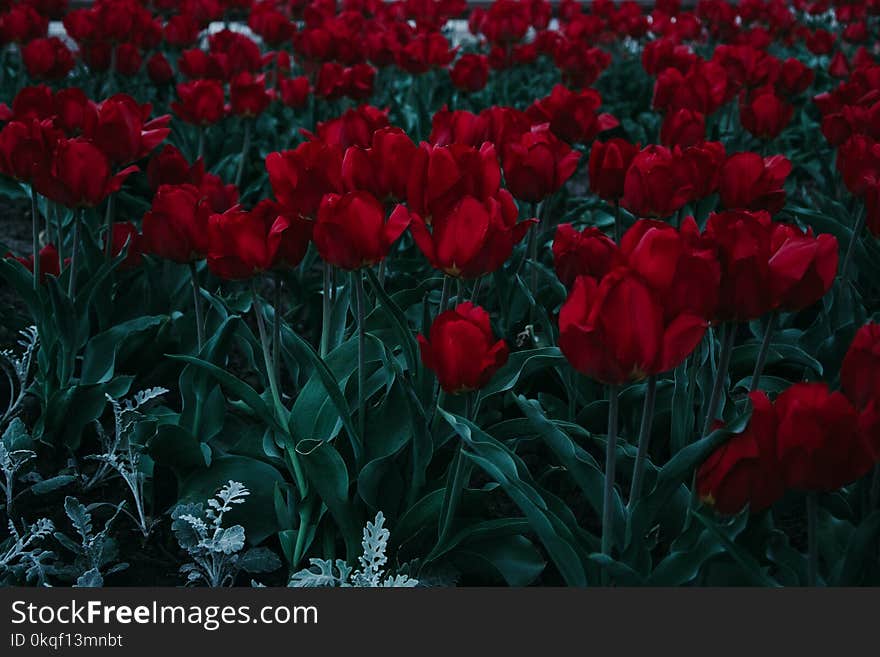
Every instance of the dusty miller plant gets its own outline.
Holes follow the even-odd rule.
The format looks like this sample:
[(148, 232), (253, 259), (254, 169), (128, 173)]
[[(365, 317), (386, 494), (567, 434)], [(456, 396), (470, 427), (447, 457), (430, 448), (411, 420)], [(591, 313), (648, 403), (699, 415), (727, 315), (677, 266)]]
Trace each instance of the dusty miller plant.
[(20, 338), (18, 344), (23, 351), (20, 356), (10, 349), (0, 351), (0, 366), (6, 378), (9, 389), (9, 399), (6, 407), (0, 417), (0, 429), (6, 426), (17, 414), (26, 395), (32, 362), (39, 342), (36, 326), (31, 326), (19, 331)]
[(112, 406), (114, 418), (114, 428), (112, 436), (108, 434), (100, 423), (95, 423), (103, 448), (103, 453), (89, 458), (101, 461), (101, 465), (86, 485), (86, 490), (91, 489), (114, 471), (122, 478), (131, 493), (137, 517), (126, 511), (124, 512), (134, 520), (144, 537), (148, 536), (153, 526), (146, 518), (143, 492), (145, 476), (140, 467), (141, 446), (134, 441), (134, 434), (140, 423), (146, 419), (141, 409), (151, 401), (168, 392), (165, 388), (157, 387), (140, 391), (130, 398), (119, 400), (107, 395), (107, 399)]
[(50, 519), (42, 518), (22, 530), (18, 529), (12, 520), (8, 520), (9, 538), (0, 549), (0, 584), (9, 585), (23, 581), (41, 586), (49, 586), (48, 577), (56, 572), (55, 566), (56, 554), (42, 547), (43, 542), (53, 534), (54, 526)]
[(386, 553), (390, 531), (384, 527), (385, 516), (379, 510), (373, 522), (367, 522), (363, 532), (362, 546), (363, 552), (358, 559), (360, 568), (356, 571), (342, 559), (330, 560), (314, 558), (310, 559), (310, 567), (299, 571), (292, 576), (289, 585), (293, 587), (414, 587), (420, 584), (418, 580), (402, 574), (393, 575), (384, 573), (388, 558)]
[(172, 528), (180, 545), (190, 556), (192, 562), (183, 565), (180, 570), (186, 577), (188, 585), (204, 584), (210, 587), (231, 586), (241, 570), (251, 573), (271, 572), (282, 565), (276, 554), (266, 548), (253, 548), (245, 551), (246, 540), (245, 529), (241, 525), (223, 526), (224, 516), (236, 506), (244, 503), (250, 492), (243, 484), (230, 480), (211, 498), (207, 500), (207, 507), (201, 503), (178, 505), (172, 513)]
[(64, 503), (64, 510), (77, 534), (76, 540), (59, 531), (54, 532), (54, 536), (62, 546), (74, 554), (74, 564), (66, 570), (77, 576), (76, 587), (103, 587), (104, 577), (127, 568), (128, 563), (118, 563), (111, 565), (118, 555), (117, 543), (110, 535), (110, 527), (123, 508), (125, 501), (116, 506), (112, 516), (106, 521), (102, 530), (97, 532), (94, 529), (92, 516), (89, 510), (74, 497), (67, 496)]
[(36, 452), (32, 449), (33, 441), (22, 421), (18, 418), (14, 418), (4, 432), (0, 441), (0, 469), (3, 475), (0, 481), (0, 490), (4, 495), (7, 520), (11, 522), (13, 517), (12, 508), (15, 495), (15, 486), (25, 466), (36, 458)]

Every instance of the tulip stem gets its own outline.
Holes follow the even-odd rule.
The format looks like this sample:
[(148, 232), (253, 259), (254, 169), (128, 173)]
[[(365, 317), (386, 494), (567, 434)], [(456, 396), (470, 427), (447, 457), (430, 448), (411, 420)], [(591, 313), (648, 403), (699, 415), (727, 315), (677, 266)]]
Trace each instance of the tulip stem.
[(840, 267), (840, 276), (842, 280), (847, 280), (851, 263), (855, 253), (855, 247), (859, 239), (865, 223), (866, 213), (864, 206), (858, 214), (856, 220), (843, 262)]
[(818, 504), (816, 492), (808, 492), (806, 498), (806, 511), (808, 530), (808, 566), (807, 585), (815, 588), (818, 584)]
[(200, 353), (204, 343), (204, 326), (203, 321), (200, 288), (195, 262), (189, 262), (191, 283), (193, 292), (194, 311), (197, 336), (197, 344)]
[(614, 491), (616, 464), (617, 437), (618, 425), (618, 386), (610, 385), (609, 392), (608, 426), (606, 444), (605, 475), (603, 501), (601, 547), (602, 555), (611, 556), (613, 535), (613, 511), (612, 498)]
[(264, 318), (262, 305), (256, 287), (255, 279), (251, 279), (251, 285), (253, 308), (264, 358), (264, 363), (271, 393), (278, 417), (279, 421), (283, 421), (283, 415), (280, 411), (284, 408), (282, 403), (277, 381), (272, 366), (272, 358), (269, 345), (269, 340)]
[(78, 260), (78, 256), (80, 237), (80, 226), (85, 210), (84, 208), (74, 212), (74, 222), (72, 240), (72, 247), (70, 265), (70, 277), (68, 283), (68, 296), (73, 300), (76, 293), (76, 280)]
[(39, 219), (37, 203), (37, 192), (32, 184), (31, 189), (32, 232), (33, 271), (33, 281), (35, 290), (39, 289), (40, 279), (39, 228)]
[(640, 497), (647, 453), (650, 441), (656, 395), (657, 377), (653, 375), (648, 377), (646, 393), (643, 408), (638, 443), (638, 448), (631, 485), (628, 507), (631, 509)]
[(716, 418), (728, 372), (732, 350), (735, 342), (736, 326), (727, 322), (721, 328), (721, 348), (718, 367), (706, 413), (702, 432), (702, 436), (708, 435)]
[[(471, 464), (464, 454), (464, 441), (459, 439), (452, 462), (450, 466), (441, 511), (438, 532), (438, 539), (435, 549), (429, 556), (429, 560), (433, 559), (435, 550), (444, 548), (453, 527), (453, 522), (464, 490), (469, 482), (471, 471)], [(466, 420), (473, 421), (473, 415), (475, 406), (474, 393), (466, 393), (465, 398), (465, 411), (464, 416)], [(439, 402), (437, 408), (440, 408)]]
[[(55, 236), (55, 243), (58, 251), (59, 263), (64, 263), (64, 249), (63, 220), (56, 203), (52, 203), (51, 206), (52, 216), (52, 220), (54, 224)], [(47, 226), (51, 224), (49, 218), (47, 215)]]
[(274, 307), (273, 318), (273, 338), (272, 342), (273, 346), (272, 360), (273, 374), (277, 381), (280, 381), (280, 362), (282, 349), (281, 338), (282, 296), (282, 291), (283, 283), (280, 273), (276, 272), (275, 275), (274, 298), (273, 303)]
[(205, 135), (206, 129), (204, 125), (200, 125), (198, 128), (198, 136), (197, 155), (197, 159), (201, 159), (204, 157), (205, 141)]
[(241, 155), (235, 181), (236, 187), (240, 187), (243, 177), (244, 170), (248, 152), (250, 148), (251, 134), (251, 129), (252, 121), (246, 118), (244, 128), (244, 134)]
[(107, 204), (105, 214), (105, 255), (108, 260), (112, 259), (112, 253), (113, 249), (112, 240), (112, 231), (114, 215), (114, 195), (111, 194), (107, 199)]
[(531, 227), (529, 239), (529, 255), (531, 267), (530, 273), (529, 288), (532, 298), (532, 314), (531, 321), (533, 324), (534, 318), (534, 307), (537, 303), (538, 271), (537, 265), (538, 261), (538, 225)]
[(760, 381), (766, 362), (769, 351), (772, 338), (775, 328), (777, 313), (774, 311), (769, 315), (765, 329), (765, 331), (757, 358), (754, 369), (750, 386), (750, 392), (754, 392), (758, 389)]
[(322, 330), (320, 346), (320, 355), (322, 359), (326, 358), (329, 352), (330, 331), (331, 317), (331, 301), (332, 267), (329, 263), (323, 262), (323, 286), (322, 309)]
[(444, 275), (440, 302), (438, 310), (438, 314), (444, 312), (448, 303), (449, 295), (450, 291), (451, 281), (450, 276)]
[(365, 322), (366, 318), (365, 303), (365, 294), (363, 282), (363, 273), (357, 269), (353, 274), (356, 296), (356, 304), (358, 327), (358, 429), (361, 441), (363, 441), (366, 423), (365, 411), (366, 377), (365, 357), (366, 343), (366, 331)]
[(474, 305), (479, 305), (479, 297), (481, 290), (483, 279), (484, 278), (480, 277), (475, 281), (472, 296), (472, 301)]

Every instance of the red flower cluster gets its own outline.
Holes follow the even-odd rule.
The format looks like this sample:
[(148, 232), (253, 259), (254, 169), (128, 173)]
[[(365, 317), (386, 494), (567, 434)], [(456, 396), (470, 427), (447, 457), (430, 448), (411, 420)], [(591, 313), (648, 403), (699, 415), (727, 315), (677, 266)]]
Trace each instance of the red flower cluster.
[(573, 281), (572, 289), (559, 315), (559, 346), (575, 369), (605, 383), (618, 384), (671, 370), (686, 358), (701, 340), (718, 302), (720, 268), (714, 252), (703, 244), (695, 223), (689, 219), (679, 230), (657, 221), (639, 221), (626, 233), (619, 250), (602, 235), (592, 230), (579, 236), (568, 227), (560, 227), (553, 247), (557, 270), (563, 281)]
[(36, 191), (49, 199), (71, 208), (94, 207), (120, 188), (126, 177), (138, 169), (134, 166), (122, 167), (144, 157), (166, 138), (170, 131), (167, 127), (170, 117), (165, 116), (150, 120), (151, 106), (139, 104), (128, 95), (118, 94), (100, 103), (91, 102), (79, 89), (68, 89), (54, 92), (43, 86), (26, 88), (17, 95), (11, 110), (4, 107), (3, 112), (9, 121), (0, 132), (0, 173), (33, 185)]
[(842, 392), (833, 392), (823, 383), (802, 383), (791, 386), (772, 403), (764, 393), (756, 392), (751, 395), (753, 410), (750, 423), (744, 432), (733, 437), (706, 460), (697, 473), (697, 490), (702, 500), (725, 514), (734, 514), (747, 505), (753, 513), (770, 507), (788, 489), (803, 491), (833, 491), (862, 477), (880, 460), (880, 424), (877, 413), (880, 391), (876, 374), (880, 349), (880, 333), (876, 324), (868, 324), (858, 332), (845, 358), (841, 374)]
[(880, 147), (877, 117), (880, 112), (880, 66), (875, 65), (873, 59), (869, 58), (857, 66), (833, 92), (816, 96), (814, 100), (823, 115), (822, 131), (829, 143), (838, 148), (836, 165), (848, 190), (864, 201), (866, 212), (866, 223), (869, 230), (875, 236), (880, 235)]

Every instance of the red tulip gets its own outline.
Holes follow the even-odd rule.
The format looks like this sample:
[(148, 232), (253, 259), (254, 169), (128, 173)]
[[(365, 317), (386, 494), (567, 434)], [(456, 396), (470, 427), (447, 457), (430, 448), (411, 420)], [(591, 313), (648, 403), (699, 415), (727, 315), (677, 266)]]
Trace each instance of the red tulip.
[(341, 176), (342, 152), (338, 147), (319, 141), (304, 142), (293, 150), (271, 153), (266, 158), (266, 167), (271, 185), (276, 198), (286, 209), (305, 217), (314, 217), (324, 195), (328, 193), (338, 193), (344, 190)]
[(408, 207), (428, 223), (435, 217), (445, 216), (464, 196), (471, 196), (482, 202), (496, 196), (500, 186), (501, 172), (494, 146), (487, 142), (478, 149), (460, 144), (438, 147), (423, 143), (411, 163), (411, 173), (408, 184), (407, 201)]
[(159, 256), (180, 263), (187, 263), (199, 260), (205, 257), (208, 251), (208, 220), (212, 210), (197, 187), (187, 184), (181, 185), (162, 185), (153, 199), (151, 209), (144, 216), (142, 225), (146, 250)]
[(364, 63), (360, 63), (345, 69), (343, 73), (343, 83), (344, 95), (356, 101), (365, 101), (373, 94), (376, 73), (376, 69), (369, 65)]
[(537, 126), (521, 136), (519, 140), (506, 144), (503, 153), (503, 166), (506, 185), (510, 192), (518, 199), (535, 203), (539, 202), (556, 192), (575, 172), (580, 155), (552, 134), (547, 125)]
[(701, 235), (693, 217), (686, 217), (679, 230), (658, 220), (639, 220), (622, 236), (619, 252), (631, 268), (643, 277), (660, 301), (666, 321), (671, 321), (682, 315), (692, 315), (707, 320), (713, 318), (718, 305), (721, 271), (716, 251), (710, 240)]
[(726, 161), (727, 157), (724, 145), (720, 142), (703, 142), (684, 149), (682, 153), (682, 158), (689, 173), (689, 179), (693, 186), (692, 200), (699, 201), (715, 193), (718, 189), (722, 167)]
[(765, 393), (758, 391), (751, 393), (752, 414), (748, 426), (741, 434), (735, 435), (711, 454), (698, 470), (696, 478), (697, 492), (701, 500), (723, 514), (734, 515), (748, 505), (752, 514), (762, 511), (781, 498), (784, 492), (784, 484), (780, 477), (776, 454), (776, 434), (778, 421), (775, 410)]
[(278, 204), (270, 200), (262, 200), (250, 213), (236, 206), (221, 214), (213, 214), (208, 221), (209, 246), (207, 260), (210, 270), (218, 277), (231, 280), (247, 279), (259, 273), (275, 269), (296, 267), (305, 255), (311, 236), (312, 222), (301, 218), (285, 215)]
[(177, 91), (180, 101), (171, 103), (172, 110), (184, 121), (191, 124), (204, 126), (216, 123), (222, 119), (225, 113), (224, 106), (224, 93), (222, 85), (217, 80), (196, 80), (191, 82), (178, 84)]
[(672, 369), (685, 359), (701, 340), (707, 327), (706, 320), (690, 313), (678, 315), (669, 321), (665, 320), (661, 300), (640, 275), (628, 268), (622, 267), (614, 270), (598, 281), (588, 276), (578, 277), (568, 298), (562, 307), (559, 318), (560, 337), (559, 342), (560, 349), (575, 369), (602, 382), (617, 385)]
[(17, 180), (29, 183), (44, 175), (50, 167), (56, 142), (64, 137), (54, 128), (49, 120), (40, 122), (31, 119), (26, 122), (13, 121), (5, 125), (0, 132), (0, 173)]
[(488, 313), (482, 308), (466, 302), (437, 316), (431, 326), (428, 340), (423, 335), (418, 336), (422, 361), (426, 367), (435, 373), (441, 386), (447, 393), (456, 394), (480, 389), (486, 385), (498, 370), (508, 361), (509, 349), (503, 340), (496, 341), (490, 326)]
[(152, 109), (150, 104), (139, 105), (130, 95), (118, 94), (105, 100), (97, 106), (97, 112), (92, 121), (85, 123), (84, 132), (107, 156), (113, 164), (120, 165), (138, 160), (146, 156), (162, 142), (170, 133), (170, 115), (165, 115), (149, 120)]
[(122, 75), (129, 76), (136, 75), (140, 70), (143, 59), (141, 52), (137, 45), (130, 43), (121, 43), (115, 49), (115, 70)]
[(617, 127), (620, 123), (611, 115), (606, 113), (596, 114), (602, 102), (599, 93), (592, 89), (575, 92), (558, 83), (553, 88), (549, 96), (535, 101), (526, 114), (537, 124), (548, 123), (550, 129), (556, 137), (571, 144), (591, 142), (598, 133)]
[(871, 187), (877, 184), (871, 181), (880, 180), (880, 144), (865, 135), (854, 134), (839, 147), (837, 155), (836, 165), (848, 190), (856, 196), (861, 196)]
[(230, 102), (232, 113), (236, 115), (248, 118), (256, 118), (268, 107), (273, 97), (272, 93), (265, 88), (265, 75), (253, 75), (247, 72), (241, 72), (233, 79), (230, 85)]
[(248, 17), (248, 26), (266, 42), (270, 47), (277, 47), (289, 40), (295, 31), (295, 26), (285, 14), (265, 4), (255, 4)]
[(645, 148), (632, 159), (624, 180), (624, 190), (621, 205), (635, 215), (643, 217), (669, 217), (687, 203), (693, 195), (694, 188), (686, 162), (678, 149), (670, 150), (662, 146), (651, 145)]
[(817, 29), (806, 37), (805, 44), (809, 51), (815, 55), (821, 55), (830, 53), (836, 39), (835, 35), (823, 29)]
[(517, 223), (518, 210), (510, 194), (500, 189), (497, 198), (489, 198), (484, 203), (468, 195), (458, 202), (448, 215), (435, 216), (430, 231), (424, 220), (416, 214), (412, 218), (411, 230), (415, 242), (435, 268), (451, 276), (472, 279), (498, 270), (510, 256), (515, 245), (520, 242), (536, 219)]
[(754, 136), (763, 139), (772, 139), (778, 136), (791, 120), (794, 110), (793, 106), (783, 100), (771, 90), (761, 93), (757, 93), (747, 100), (743, 98), (740, 103), (740, 119), (743, 127)]
[(480, 112), (479, 116), (488, 122), (488, 140), (494, 144), (497, 149), (502, 149), (508, 142), (518, 141), (523, 134), (531, 130), (533, 123), (526, 113), (510, 107), (492, 106)]
[(807, 66), (795, 58), (788, 58), (783, 63), (776, 81), (776, 85), (780, 94), (784, 97), (791, 97), (802, 93), (808, 89), (814, 80), (815, 74), (812, 68)]
[(590, 189), (601, 198), (607, 201), (615, 201), (623, 197), (625, 176), (633, 159), (639, 152), (640, 146), (619, 138), (615, 138), (605, 142), (595, 141), (592, 146), (589, 163)]
[(589, 276), (596, 279), (601, 279), (613, 268), (624, 262), (616, 244), (596, 227), (588, 227), (579, 232), (569, 223), (559, 225), (556, 231), (552, 247), (555, 268), (558, 278), (567, 288), (571, 287), (578, 276)]
[(773, 254), (769, 261), (772, 293), (780, 308), (786, 311), (797, 311), (811, 306), (824, 296), (831, 287), (837, 274), (839, 251), (837, 239), (825, 233), (814, 237), (811, 230), (805, 233), (795, 226), (788, 224), (775, 224), (771, 239), (771, 250)]
[(611, 55), (600, 48), (592, 47), (583, 41), (562, 39), (557, 44), (553, 56), (554, 63), (559, 68), (564, 82), (569, 86), (576, 89), (581, 89), (591, 86), (611, 63)]
[(311, 88), (309, 81), (307, 77), (304, 76), (291, 79), (282, 79), (280, 82), (280, 90), (282, 102), (287, 106), (296, 109), (304, 107), (307, 103)]
[(10, 7), (0, 22), (0, 36), (3, 42), (27, 43), (45, 36), (48, 32), (49, 20), (45, 17), (40, 15), (34, 7), (26, 3), (21, 3)]
[(167, 143), (163, 148), (154, 154), (147, 166), (146, 173), (149, 184), (154, 193), (162, 185), (167, 184), (176, 185), (188, 183), (198, 186), (201, 181), (204, 167), (201, 160), (191, 166), (178, 148)]
[(844, 358), (840, 372), (840, 378), (841, 388), (844, 393), (857, 408), (863, 409), (872, 402), (880, 401), (880, 324), (869, 322), (857, 332)]
[(717, 320), (727, 320), (746, 321), (759, 318), (777, 306), (777, 301), (773, 294), (769, 262), (772, 255), (772, 240), (773, 224), (767, 212), (730, 211), (709, 215), (705, 235), (717, 247), (721, 270), (721, 291)]
[(783, 478), (788, 487), (806, 491), (833, 491), (865, 475), (874, 464), (873, 455), (858, 429), (858, 414), (841, 392), (830, 392), (824, 383), (800, 383), (792, 386), (779, 395), (775, 403), (779, 424), (777, 436), (777, 454)]
[(789, 160), (780, 154), (764, 158), (755, 153), (745, 152), (731, 155), (722, 167), (720, 176), (719, 189), (721, 204), (728, 209), (765, 210), (773, 215), (785, 205), (786, 194), (783, 185), (792, 168)]
[(337, 62), (324, 62), (320, 67), (316, 76), (315, 89), (316, 96), (330, 100), (334, 100), (343, 97), (346, 91), (345, 85), (344, 74), (345, 69), (343, 65)]
[[(58, 251), (54, 245), (50, 243), (40, 249), (39, 254), (39, 258), (40, 284), (44, 284), (46, 280), (47, 275), (56, 277), (60, 276), (60, 263)], [(12, 257), (33, 273), (34, 261), (33, 255), (25, 257), (16, 257), (11, 254), (6, 254), (7, 259)]]
[(12, 121), (27, 122), (33, 120), (41, 121), (53, 118), (55, 111), (55, 93), (45, 84), (23, 87), (15, 96), (12, 103), (12, 109), (9, 113), (9, 108), (4, 104), (0, 106), (4, 110), (3, 121)]
[(229, 76), (225, 58), (208, 53), (198, 48), (194, 48), (183, 52), (178, 60), (178, 68), (183, 75), (191, 80), (210, 79), (223, 83)]
[(367, 147), (371, 144), (373, 132), (389, 125), (387, 110), (381, 110), (369, 105), (363, 105), (355, 109), (349, 109), (340, 117), (324, 122), (318, 123), (315, 136), (307, 135), (337, 146), (343, 150), (356, 145)]
[(678, 146), (683, 148), (697, 144), (705, 140), (705, 116), (700, 113), (687, 109), (679, 109), (668, 114), (664, 119), (660, 132), (660, 142), (667, 147)]
[(674, 68), (668, 68), (661, 72), (657, 78), (654, 90), (653, 105), (657, 110), (671, 111), (679, 109), (688, 109), (709, 116), (719, 109), (726, 99), (727, 87), (727, 74), (721, 66), (711, 61), (696, 60), (690, 70), (684, 73)]
[(383, 200), (390, 199), (405, 200), (409, 181), (412, 172), (413, 162), (420, 150), (400, 128), (386, 127), (373, 132), (371, 148), (353, 146), (346, 150), (342, 163), (341, 172), (343, 182), (347, 191), (361, 190), (369, 192), (378, 199)]
[(174, 77), (174, 73), (168, 61), (162, 53), (156, 52), (148, 59), (146, 68), (149, 79), (156, 85), (166, 85), (173, 81)]
[(130, 222), (114, 222), (111, 229), (111, 253), (114, 258), (118, 256), (125, 250), (126, 256), (119, 265), (119, 269), (123, 271), (139, 267), (143, 259), (143, 237), (138, 231), (135, 225)]
[(428, 143), (438, 146), (446, 146), (453, 143), (462, 144), (478, 148), (485, 142), (489, 140), (489, 123), (487, 118), (464, 110), (450, 111), (445, 106), (433, 115), (431, 132)]
[(475, 92), (484, 88), (488, 81), (489, 65), (486, 55), (466, 54), (459, 58), (450, 70), (450, 78), (454, 86), (459, 89), (466, 92)]
[(233, 184), (226, 184), (217, 175), (205, 172), (201, 175), (201, 179), (198, 185), (199, 191), (205, 201), (208, 205), (212, 212), (217, 213), (225, 211), (238, 203), (238, 188)]
[(128, 175), (137, 171), (137, 167), (132, 166), (114, 174), (111, 168), (111, 164), (104, 152), (90, 142), (79, 139), (59, 141), (53, 154), (50, 168), (38, 176), (37, 186), (39, 191), (48, 198), (69, 208), (94, 207), (100, 204), (111, 194), (119, 190)]
[(54, 94), (53, 103), (53, 120), (56, 127), (64, 132), (68, 136), (76, 136), (84, 133), (86, 129), (96, 121), (97, 105), (86, 97), (85, 93), (79, 88), (64, 88)]
[(73, 55), (61, 39), (57, 37), (35, 39), (31, 41), (21, 49), (22, 59), (29, 75), (34, 78), (46, 80), (57, 80), (66, 77), (74, 67)]
[(449, 43), (444, 35), (438, 31), (425, 34), (417, 35), (397, 51), (397, 65), (403, 70), (413, 74), (422, 74), (433, 68), (442, 68), (447, 66), (455, 56), (456, 49), (450, 49)]
[(410, 223), (410, 217), (404, 206), (397, 206), (386, 221), (385, 211), (381, 203), (368, 193), (357, 191), (342, 195), (326, 194), (320, 204), (314, 229), (314, 243), (325, 262), (346, 270), (353, 270), (376, 264), (387, 256), (393, 243), (400, 237)]

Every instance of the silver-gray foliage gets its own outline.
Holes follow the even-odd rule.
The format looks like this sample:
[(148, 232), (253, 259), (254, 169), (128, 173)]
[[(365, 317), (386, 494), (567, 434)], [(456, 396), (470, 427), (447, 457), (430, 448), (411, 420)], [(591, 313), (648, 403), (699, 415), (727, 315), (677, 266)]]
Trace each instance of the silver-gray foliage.
[(20, 531), (11, 520), (8, 521), (9, 539), (0, 552), (0, 583), (15, 583), (21, 580), (41, 586), (49, 586), (48, 577), (55, 572), (54, 564), (56, 559), (55, 553), (42, 547), (43, 542), (53, 534), (54, 526), (50, 519), (42, 518)]
[(157, 387), (140, 391), (128, 399), (118, 400), (108, 395), (106, 396), (113, 409), (114, 423), (113, 435), (109, 435), (100, 423), (96, 422), (96, 428), (103, 447), (103, 452), (90, 458), (101, 461), (101, 465), (86, 485), (87, 490), (94, 487), (112, 472), (118, 473), (130, 491), (137, 516), (128, 513), (137, 524), (144, 537), (148, 536), (153, 525), (146, 517), (143, 492), (145, 476), (140, 468), (141, 446), (135, 439), (135, 432), (145, 416), (141, 410), (146, 404), (168, 392), (166, 388)]
[(343, 560), (338, 558), (334, 561), (314, 558), (310, 559), (310, 567), (299, 571), (292, 576), (288, 586), (295, 587), (418, 587), (418, 580), (402, 574), (393, 575), (384, 573), (388, 559), (387, 549), (390, 532), (384, 525), (385, 519), (383, 513), (379, 510), (373, 522), (368, 521), (363, 531), (362, 554), (358, 559), (360, 568), (356, 571)]
[(33, 441), (23, 422), (18, 418), (14, 418), (7, 427), (0, 440), (0, 469), (4, 475), (0, 481), (0, 489), (4, 496), (7, 519), (11, 521), (12, 517), (12, 507), (15, 496), (15, 486), (25, 465), (36, 458), (36, 452), (32, 449)]
[(103, 585), (104, 577), (128, 568), (128, 563), (113, 563), (118, 555), (118, 547), (116, 541), (110, 535), (111, 525), (122, 510), (125, 502), (120, 503), (100, 531), (95, 532), (91, 511), (74, 497), (66, 496), (64, 504), (64, 510), (76, 534), (75, 539), (60, 531), (54, 531), (54, 538), (75, 556), (71, 570), (77, 578), (76, 587), (99, 587)]
[(9, 349), (0, 351), (0, 367), (7, 379), (9, 390), (9, 400), (7, 406), (0, 416), (0, 430), (17, 415), (26, 394), (31, 367), (39, 342), (37, 329), (34, 325), (19, 331), (20, 337), (18, 344), (21, 348), (21, 355), (17, 355), (13, 350)]
[(189, 554), (192, 562), (183, 565), (180, 570), (186, 577), (188, 585), (204, 584), (210, 587), (232, 586), (239, 572), (243, 570), (249, 573), (271, 572), (280, 567), (281, 563), (277, 556), (268, 548), (253, 548), (245, 551), (246, 540), (245, 529), (241, 525), (223, 526), (224, 516), (236, 506), (244, 503), (250, 492), (243, 484), (231, 480), (205, 503), (183, 504), (176, 507), (172, 513), (172, 528), (181, 547)]

